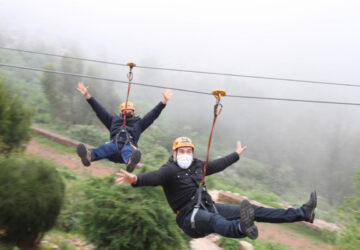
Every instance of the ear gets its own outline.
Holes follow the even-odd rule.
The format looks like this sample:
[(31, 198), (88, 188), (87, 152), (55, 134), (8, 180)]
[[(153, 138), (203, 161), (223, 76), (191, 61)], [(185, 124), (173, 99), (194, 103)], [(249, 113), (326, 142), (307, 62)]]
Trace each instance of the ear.
[(177, 150), (173, 151), (173, 161), (176, 162), (177, 151), (175, 151)]

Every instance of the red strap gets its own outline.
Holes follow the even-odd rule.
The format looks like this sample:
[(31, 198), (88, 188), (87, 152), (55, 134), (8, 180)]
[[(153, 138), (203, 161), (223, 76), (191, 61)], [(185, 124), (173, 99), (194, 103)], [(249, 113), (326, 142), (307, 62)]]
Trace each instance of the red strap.
[(124, 114), (123, 127), (127, 126), (126, 125), (126, 111), (127, 109), (128, 99), (130, 91), (131, 83), (133, 77), (132, 72), (131, 73), (132, 68), (130, 68), (130, 71), (128, 75), (129, 81), (128, 87), (126, 100), (125, 105), (125, 110)]
[(203, 184), (205, 184), (205, 181), (206, 171), (209, 159), (209, 155), (211, 142), (214, 128), (215, 124), (215, 123), (218, 115), (215, 111), (212, 127), (209, 138), (207, 150), (207, 154), (205, 163), (203, 169), (203, 176), (201, 182)]

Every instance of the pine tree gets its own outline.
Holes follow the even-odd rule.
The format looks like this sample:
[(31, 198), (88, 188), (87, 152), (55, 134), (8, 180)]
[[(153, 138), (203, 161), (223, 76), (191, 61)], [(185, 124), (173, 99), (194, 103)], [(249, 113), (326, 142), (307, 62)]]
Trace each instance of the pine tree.
[[(60, 114), (64, 112), (61, 100), (62, 99), (62, 95), (59, 84), (59, 78), (57, 75), (50, 73), (44, 73), (42, 78), (41, 81), (42, 88), (48, 101), (50, 108), (50, 114), (53, 120), (57, 120), (59, 118), (58, 114)], [(49, 70), (54, 70), (54, 66), (52, 64), (48, 64), (46, 65), (45, 65), (44, 69)]]
[(8, 153), (14, 151), (22, 151), (24, 148), (24, 143), (28, 141), (30, 137), (30, 127), (32, 120), (33, 112), (31, 108), (27, 107), (25, 103), (20, 95), (12, 92), (5, 87), (5, 80), (0, 78), (0, 153)]

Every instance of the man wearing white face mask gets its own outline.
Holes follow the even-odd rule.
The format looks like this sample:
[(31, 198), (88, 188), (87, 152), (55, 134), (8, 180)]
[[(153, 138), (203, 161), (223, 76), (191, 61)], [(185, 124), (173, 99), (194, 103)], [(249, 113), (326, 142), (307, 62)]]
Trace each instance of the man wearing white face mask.
[[(190, 138), (186, 137), (178, 137), (173, 144), (173, 153), (168, 162), (159, 169), (151, 172), (134, 175), (122, 170), (117, 175), (116, 181), (120, 184), (130, 184), (135, 187), (140, 186), (162, 186), (169, 204), (177, 216), (176, 220), (180, 228), (188, 235), (193, 238), (203, 237), (211, 233), (217, 233), (226, 237), (237, 238), (248, 237), (254, 240), (258, 235), (258, 231), (254, 221), (276, 223), (292, 222), (305, 220), (312, 223), (315, 215), (314, 211), (317, 203), (316, 192), (312, 192), (309, 201), (300, 208), (278, 209), (261, 207), (251, 204), (245, 199), (240, 205), (232, 204), (215, 204), (205, 189), (202, 193), (202, 197), (198, 195), (197, 191), (203, 175), (203, 170), (204, 162), (193, 157), (194, 146)], [(242, 147), (238, 140), (235, 152), (223, 157), (209, 162), (207, 166), (206, 176), (219, 172), (239, 160), (239, 157), (248, 147)], [(194, 213), (198, 197), (201, 197), (201, 207)]]

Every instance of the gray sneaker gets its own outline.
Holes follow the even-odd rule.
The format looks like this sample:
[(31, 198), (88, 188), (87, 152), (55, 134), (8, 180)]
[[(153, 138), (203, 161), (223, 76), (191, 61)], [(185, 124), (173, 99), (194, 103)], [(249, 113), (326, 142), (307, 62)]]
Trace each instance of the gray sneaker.
[(91, 165), (91, 153), (86, 147), (84, 144), (80, 143), (77, 147), (77, 153), (79, 157), (80, 157), (83, 165), (87, 167)]
[(240, 205), (240, 225), (242, 233), (244, 234), (251, 239), (256, 239), (258, 236), (258, 230), (256, 225), (254, 224), (255, 214), (254, 210), (252, 206), (248, 200), (243, 200), (241, 204)]

